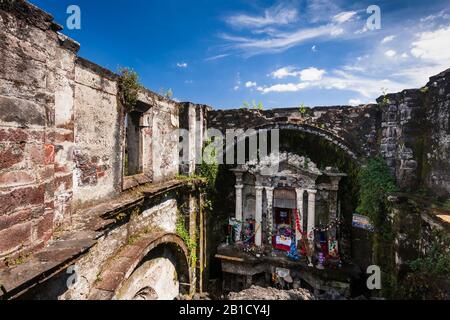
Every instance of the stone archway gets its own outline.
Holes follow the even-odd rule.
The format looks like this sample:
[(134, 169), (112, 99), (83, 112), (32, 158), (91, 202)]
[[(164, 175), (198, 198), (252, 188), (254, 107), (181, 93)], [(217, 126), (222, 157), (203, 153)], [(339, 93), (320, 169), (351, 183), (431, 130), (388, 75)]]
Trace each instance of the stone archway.
[[(122, 248), (118, 254), (114, 257), (102, 268), (102, 272), (98, 276), (98, 280), (90, 294), (90, 299), (101, 300), (110, 300), (114, 299), (123, 300), (169, 299), (174, 298), (179, 294), (184, 294), (189, 292), (189, 287), (191, 285), (191, 271), (189, 267), (188, 250), (185, 243), (178, 235), (170, 233), (159, 233), (144, 236), (137, 241), (133, 243), (128, 244)], [(169, 284), (167, 270), (161, 271), (164, 267), (172, 271), (170, 275), (173, 279), (171, 290), (165, 293), (160, 289), (166, 281)], [(178, 290), (175, 289), (174, 284), (178, 284)]]
[(256, 131), (261, 130), (272, 130), (276, 129), (280, 130), (292, 130), (301, 132), (317, 136), (330, 142), (338, 147), (349, 156), (356, 161), (360, 158), (361, 152), (352, 147), (345, 141), (341, 138), (326, 130), (313, 126), (306, 124), (299, 124), (287, 122), (271, 122), (254, 128)]
[(363, 156), (363, 152), (359, 148), (353, 147), (343, 139), (328, 131), (317, 127), (306, 124), (302, 124), (287, 122), (270, 122), (268, 123), (251, 128), (247, 128), (244, 136), (238, 136), (234, 144), (225, 146), (224, 156), (230, 152), (231, 152), (235, 149), (237, 144), (240, 143), (246, 139), (254, 139), (262, 131), (278, 130), (283, 131), (295, 131), (308, 134), (317, 137), (326, 141), (337, 147), (354, 161), (359, 162)]

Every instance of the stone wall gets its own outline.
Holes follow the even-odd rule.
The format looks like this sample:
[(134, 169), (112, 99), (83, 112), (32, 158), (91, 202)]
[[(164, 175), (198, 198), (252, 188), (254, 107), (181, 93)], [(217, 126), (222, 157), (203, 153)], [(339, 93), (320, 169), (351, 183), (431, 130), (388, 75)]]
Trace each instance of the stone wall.
[(378, 131), (380, 126), (381, 113), (376, 107), (376, 105), (367, 105), (356, 108), (348, 106), (306, 108), (303, 111), (300, 107), (296, 108), (265, 110), (250, 110), (246, 109), (226, 110), (213, 110), (208, 113), (208, 123), (209, 127), (218, 129), (224, 132), (228, 129), (243, 129), (276, 128), (297, 130), (322, 137), (341, 147), (345, 151), (355, 157), (368, 156), (373, 155), (378, 153), (379, 147), (377, 144)]
[(75, 129), (75, 147), (72, 154), (74, 166), (74, 200), (80, 204), (101, 199), (115, 195), (121, 191), (122, 171), (122, 144), (123, 117), (117, 97), (117, 78), (114, 74), (99, 68), (83, 59), (78, 59), (75, 70), (75, 92), (73, 110), (73, 114)]
[(381, 145), (381, 153), (394, 173), (401, 188), (405, 190), (418, 191), (419, 187), (429, 189), (434, 195), (445, 198), (450, 196), (450, 133), (449, 125), (450, 95), (450, 69), (431, 78), (429, 83), (421, 89), (413, 90), (405, 90), (400, 93), (388, 95), (377, 100), (383, 110)]
[[(204, 126), (204, 108), (193, 104), (185, 104), (182, 110), (187, 110), (192, 116), (180, 121), (179, 113), (182, 105), (143, 88), (139, 94), (137, 110), (142, 111), (137, 125), (137, 137), (140, 141), (138, 153), (140, 172), (134, 176), (124, 177), (124, 157), (126, 141), (125, 111), (119, 100), (119, 75), (77, 56), (78, 44), (60, 33), (61, 27), (53, 22), (53, 17), (25, 1), (0, 1), (0, 241), (0, 258), (41, 247), (52, 238), (53, 230), (70, 227), (73, 214), (78, 210), (118, 195), (123, 191), (143, 184), (164, 182), (175, 178), (179, 171), (178, 141), (179, 127), (191, 128), (200, 123)], [(202, 145), (202, 135), (196, 145)]]
[(208, 121), (209, 127), (218, 129), (224, 132), (229, 129), (248, 129), (269, 128), (300, 131), (321, 137), (337, 145), (349, 154), (360, 160), (370, 156), (382, 155), (396, 177), (399, 185), (404, 191), (417, 191), (421, 188), (442, 199), (450, 197), (450, 135), (449, 127), (450, 93), (450, 69), (431, 78), (429, 83), (422, 89), (405, 90), (399, 93), (386, 95), (377, 100), (378, 104), (363, 105), (358, 107), (343, 106), (289, 109), (259, 110), (240, 109), (236, 110), (213, 110), (208, 112)]
[(74, 140), (72, 110), (74, 83), (74, 63), (78, 45), (74, 42), (58, 33), (59, 27), (52, 22), (52, 17), (28, 3), (20, 1), (1, 1), (0, 6), (0, 171), (0, 257), (18, 250), (27, 250), (41, 246), (51, 238), (54, 225), (60, 224), (66, 218), (67, 202), (72, 198), (72, 172), (68, 158)]

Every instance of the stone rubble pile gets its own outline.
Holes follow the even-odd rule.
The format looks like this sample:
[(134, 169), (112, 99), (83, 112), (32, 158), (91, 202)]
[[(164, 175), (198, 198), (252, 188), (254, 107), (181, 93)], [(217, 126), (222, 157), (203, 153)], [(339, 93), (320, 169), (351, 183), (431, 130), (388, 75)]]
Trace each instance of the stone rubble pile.
[(273, 288), (264, 288), (256, 286), (252, 286), (251, 288), (235, 293), (231, 293), (227, 296), (227, 300), (315, 300), (315, 297), (308, 291), (304, 289), (296, 289), (287, 291), (285, 290), (280, 290)]

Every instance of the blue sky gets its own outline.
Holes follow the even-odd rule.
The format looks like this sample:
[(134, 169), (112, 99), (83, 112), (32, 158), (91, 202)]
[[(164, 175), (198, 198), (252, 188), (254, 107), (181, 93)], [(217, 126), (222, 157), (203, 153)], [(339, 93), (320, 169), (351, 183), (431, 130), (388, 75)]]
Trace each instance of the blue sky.
[[(60, 24), (65, 25), (68, 16), (66, 12), (68, 5), (77, 4), (81, 10), (81, 30), (64, 29), (64, 33), (81, 43), (80, 55), (115, 72), (121, 65), (137, 70), (144, 85), (155, 92), (162, 93), (171, 88), (177, 100), (208, 104), (216, 108), (239, 108), (246, 101), (262, 102), (266, 108), (299, 106), (303, 103), (308, 106), (360, 104), (373, 101), (383, 93), (424, 86), (429, 77), (450, 67), (450, 1), (396, 0), (378, 1), (306, 0), (278, 1), (199, 0), (193, 1), (157, 0), (32, 0), (31, 2), (52, 14)], [(366, 23), (368, 17), (367, 8), (374, 3), (381, 8), (381, 30), (367, 30)]]

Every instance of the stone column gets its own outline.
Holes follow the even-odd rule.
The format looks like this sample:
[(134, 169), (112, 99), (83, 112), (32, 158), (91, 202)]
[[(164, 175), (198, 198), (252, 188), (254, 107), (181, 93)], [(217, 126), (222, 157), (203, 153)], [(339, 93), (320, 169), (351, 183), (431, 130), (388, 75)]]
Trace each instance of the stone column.
[[(341, 177), (333, 177), (331, 178), (332, 182), (332, 186), (329, 192), (329, 205), (330, 211), (329, 218), (330, 220), (334, 220), (338, 218), (338, 199), (339, 183), (341, 179)], [(329, 235), (330, 237), (335, 238), (337, 237), (337, 227), (330, 229)]]
[(265, 187), (267, 202), (267, 217), (266, 215), (267, 223), (267, 234), (268, 244), (272, 244), (273, 228), (273, 204), (274, 188), (272, 187)]
[(255, 245), (257, 246), (261, 246), (262, 244), (262, 229), (261, 231), (262, 223), (262, 209), (263, 202), (262, 204), (263, 196), (263, 187), (258, 185), (255, 187), (256, 191), (256, 198), (255, 219), (255, 223), (256, 221), (255, 228)]
[(242, 222), (243, 218), (243, 201), (242, 197), (243, 189), (243, 185), (237, 185), (235, 186), (236, 192), (236, 201), (235, 218), (240, 222)]
[[(329, 208), (330, 210), (329, 215), (329, 219), (330, 221), (335, 220), (338, 218), (337, 211), (337, 203), (338, 195), (337, 191), (333, 190), (330, 190), (329, 195)], [(333, 227), (329, 232), (329, 236), (333, 238), (336, 238), (337, 234), (337, 227)]]
[[(305, 232), (304, 223), (304, 203), (303, 198), (305, 190), (303, 189), (298, 188), (296, 189), (297, 199), (297, 208), (300, 220), (300, 223), (301, 231)], [(301, 238), (301, 235), (299, 230), (296, 230), (296, 239), (298, 242)]]
[(317, 190), (308, 190), (308, 229), (307, 227), (308, 236), (310, 240), (314, 240), (314, 234), (312, 233), (314, 228), (315, 228), (315, 206), (316, 196)]

